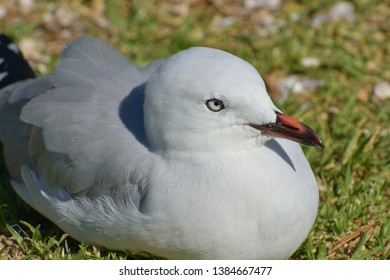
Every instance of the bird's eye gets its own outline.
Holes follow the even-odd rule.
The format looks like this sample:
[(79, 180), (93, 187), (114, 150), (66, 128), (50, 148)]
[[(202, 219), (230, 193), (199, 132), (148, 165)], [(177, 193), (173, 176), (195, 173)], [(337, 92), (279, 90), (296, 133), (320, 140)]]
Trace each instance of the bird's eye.
[(214, 112), (218, 112), (224, 109), (225, 107), (222, 101), (217, 99), (210, 99), (205, 102), (207, 103), (205, 103), (208, 109)]

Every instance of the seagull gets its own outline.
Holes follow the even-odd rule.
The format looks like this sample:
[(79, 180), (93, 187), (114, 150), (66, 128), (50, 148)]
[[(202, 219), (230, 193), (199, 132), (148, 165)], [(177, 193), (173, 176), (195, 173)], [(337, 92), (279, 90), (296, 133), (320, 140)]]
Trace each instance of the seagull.
[(0, 140), (12, 187), (23, 200), (77, 240), (114, 250), (128, 250), (134, 252), (143, 252), (170, 259), (288, 259), (306, 238), (316, 218), (318, 205), (318, 189), (314, 174), (299, 144), (324, 148), (322, 140), (310, 127), (283, 113), (272, 102), (261, 77), (252, 65), (236, 56), (221, 50), (203, 47), (193, 47), (179, 52), (168, 58), (157, 60), (141, 68), (131, 63), (119, 52), (104, 41), (89, 36), (78, 38), (63, 50), (60, 62), (52, 74), (36, 77), (17, 47), (6, 35), (0, 36)]

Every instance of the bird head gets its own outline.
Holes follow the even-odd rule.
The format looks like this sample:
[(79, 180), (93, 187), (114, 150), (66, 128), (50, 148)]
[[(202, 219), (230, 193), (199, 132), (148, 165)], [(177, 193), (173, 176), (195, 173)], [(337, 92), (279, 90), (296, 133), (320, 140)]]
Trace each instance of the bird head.
[(144, 108), (146, 133), (152, 149), (162, 152), (170, 151), (189, 152), (214, 152), (239, 151), (255, 149), (263, 145), (270, 139), (275, 137), (284, 138), (303, 144), (320, 147), (324, 146), (323, 142), (310, 127), (282, 113), (273, 103), (267, 93), (264, 82), (254, 67), (245, 61), (233, 55), (223, 51), (210, 48), (195, 47), (180, 52), (166, 60), (153, 74), (146, 84)]

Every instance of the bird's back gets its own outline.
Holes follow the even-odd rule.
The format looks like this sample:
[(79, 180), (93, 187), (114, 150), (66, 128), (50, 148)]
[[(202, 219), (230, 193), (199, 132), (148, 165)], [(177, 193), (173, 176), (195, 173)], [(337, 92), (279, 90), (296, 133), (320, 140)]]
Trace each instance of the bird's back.
[[(20, 170), (22, 166), (27, 166), (38, 173), (47, 185), (53, 187), (64, 187), (70, 194), (85, 194), (95, 196), (105, 192), (110, 189), (125, 186), (130, 182), (142, 185), (141, 170), (146, 167), (149, 156), (148, 146), (143, 127), (143, 98), (144, 82), (159, 65), (158, 61), (144, 68), (138, 68), (131, 64), (123, 55), (103, 41), (90, 37), (83, 37), (73, 42), (63, 53), (60, 62), (53, 74), (35, 78), (29, 72), (24, 76), (18, 72), (22, 80), (4, 87), (0, 92), (0, 140), (3, 144), (7, 168), (14, 180), (21, 182)], [(15, 52), (6, 48), (0, 56), (7, 64), (8, 69), (13, 69), (13, 63), (20, 64), (24, 61), (22, 56), (12, 60), (7, 59)], [(8, 78), (15, 73), (9, 70), (6, 77), (10, 82), (18, 78)], [(137, 160), (142, 157), (142, 161)]]

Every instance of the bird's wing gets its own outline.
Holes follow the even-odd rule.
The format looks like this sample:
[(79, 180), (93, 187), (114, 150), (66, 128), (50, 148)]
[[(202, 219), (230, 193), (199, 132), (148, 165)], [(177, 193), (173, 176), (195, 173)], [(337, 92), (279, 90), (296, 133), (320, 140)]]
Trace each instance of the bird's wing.
[[(14, 130), (19, 130), (18, 135), (3, 145), (5, 150), (13, 150), (8, 159), (17, 154), (23, 154), (17, 163), (9, 167), (11, 174), (19, 171), (22, 165), (33, 165), (48, 186), (63, 186), (69, 193), (76, 194), (98, 195), (112, 188), (136, 185), (141, 188), (146, 184), (144, 180), (152, 155), (148, 147), (143, 124), (143, 91), (145, 82), (160, 62), (156, 62), (142, 69), (135, 67), (119, 52), (104, 42), (91, 37), (84, 37), (75, 41), (63, 52), (61, 60), (53, 75), (23, 82), (21, 86), (15, 86), (16, 91), (6, 88), (10, 93), (8, 97), (9, 103), (19, 104), (24, 96), (35, 96), (24, 106), (14, 107), (16, 111), (21, 108), (20, 122), (15, 124)], [(29, 82), (31, 86), (23, 86)]]

